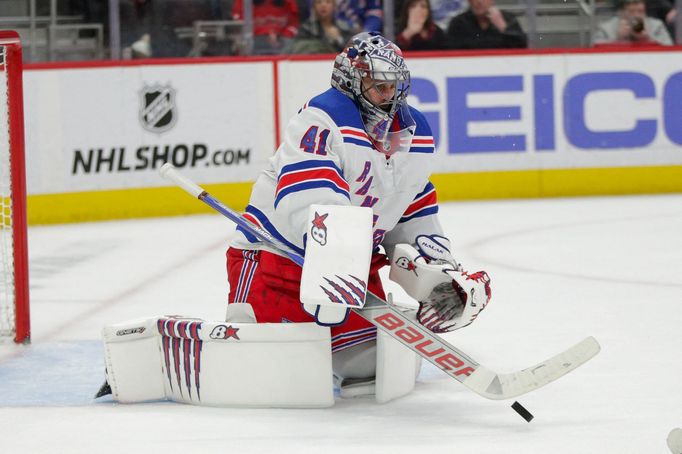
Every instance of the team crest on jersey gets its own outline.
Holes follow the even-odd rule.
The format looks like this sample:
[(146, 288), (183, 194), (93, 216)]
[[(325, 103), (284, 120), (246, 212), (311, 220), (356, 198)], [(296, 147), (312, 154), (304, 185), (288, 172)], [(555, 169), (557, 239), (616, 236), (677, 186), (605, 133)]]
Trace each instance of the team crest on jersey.
[(144, 86), (140, 93), (140, 109), (139, 114), (142, 127), (150, 132), (161, 133), (170, 129), (175, 125), (177, 118), (177, 111), (175, 103), (175, 91), (169, 84), (164, 86), (159, 84), (149, 86)]
[(315, 212), (314, 218), (312, 222), (311, 233), (312, 238), (322, 246), (326, 245), (327, 241), (327, 228), (323, 221), (328, 217), (328, 213), (321, 215)]

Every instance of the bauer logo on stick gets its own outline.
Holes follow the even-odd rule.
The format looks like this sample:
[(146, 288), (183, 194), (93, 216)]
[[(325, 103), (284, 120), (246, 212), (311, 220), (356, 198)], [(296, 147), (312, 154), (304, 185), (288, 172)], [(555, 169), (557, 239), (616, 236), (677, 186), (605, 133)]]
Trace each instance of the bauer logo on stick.
[(161, 133), (169, 130), (175, 125), (177, 118), (175, 103), (175, 90), (169, 85), (164, 86), (157, 84), (150, 86), (144, 86), (140, 93), (141, 101), (140, 110), (139, 114), (142, 127), (150, 132)]
[(312, 222), (311, 233), (312, 238), (322, 246), (326, 245), (327, 241), (327, 228), (324, 222), (328, 216), (328, 212), (327, 214), (319, 215), (316, 211), (314, 218)]

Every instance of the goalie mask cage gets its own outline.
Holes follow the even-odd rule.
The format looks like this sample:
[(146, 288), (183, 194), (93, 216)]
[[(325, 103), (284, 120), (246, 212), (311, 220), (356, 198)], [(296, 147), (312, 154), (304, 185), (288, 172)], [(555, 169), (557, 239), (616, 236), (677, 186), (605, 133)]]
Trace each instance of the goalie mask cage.
[(0, 31), (0, 233), (0, 257), (2, 262), (0, 266), (0, 341), (11, 338), (18, 343), (27, 343), (30, 339), (27, 242), (26, 204), (22, 78), (22, 53), (19, 35), (12, 31)]

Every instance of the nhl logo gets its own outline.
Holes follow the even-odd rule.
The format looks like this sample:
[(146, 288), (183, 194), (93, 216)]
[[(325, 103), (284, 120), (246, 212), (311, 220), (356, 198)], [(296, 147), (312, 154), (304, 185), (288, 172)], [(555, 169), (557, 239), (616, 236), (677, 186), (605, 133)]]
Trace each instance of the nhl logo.
[(157, 84), (152, 86), (145, 86), (140, 93), (141, 101), (140, 112), (140, 120), (143, 128), (151, 132), (160, 133), (164, 132), (172, 128), (176, 121), (177, 117), (175, 105), (175, 92), (170, 85), (162, 86)]

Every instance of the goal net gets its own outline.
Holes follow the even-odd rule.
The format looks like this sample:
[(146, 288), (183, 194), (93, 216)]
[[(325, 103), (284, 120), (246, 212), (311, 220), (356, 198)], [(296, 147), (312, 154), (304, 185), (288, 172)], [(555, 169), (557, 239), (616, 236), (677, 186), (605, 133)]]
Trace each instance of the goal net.
[(24, 148), (21, 44), (17, 33), (10, 31), (0, 31), (0, 262), (0, 340), (12, 339), (16, 342), (28, 342), (30, 338), (30, 329), (28, 303), (28, 276)]

